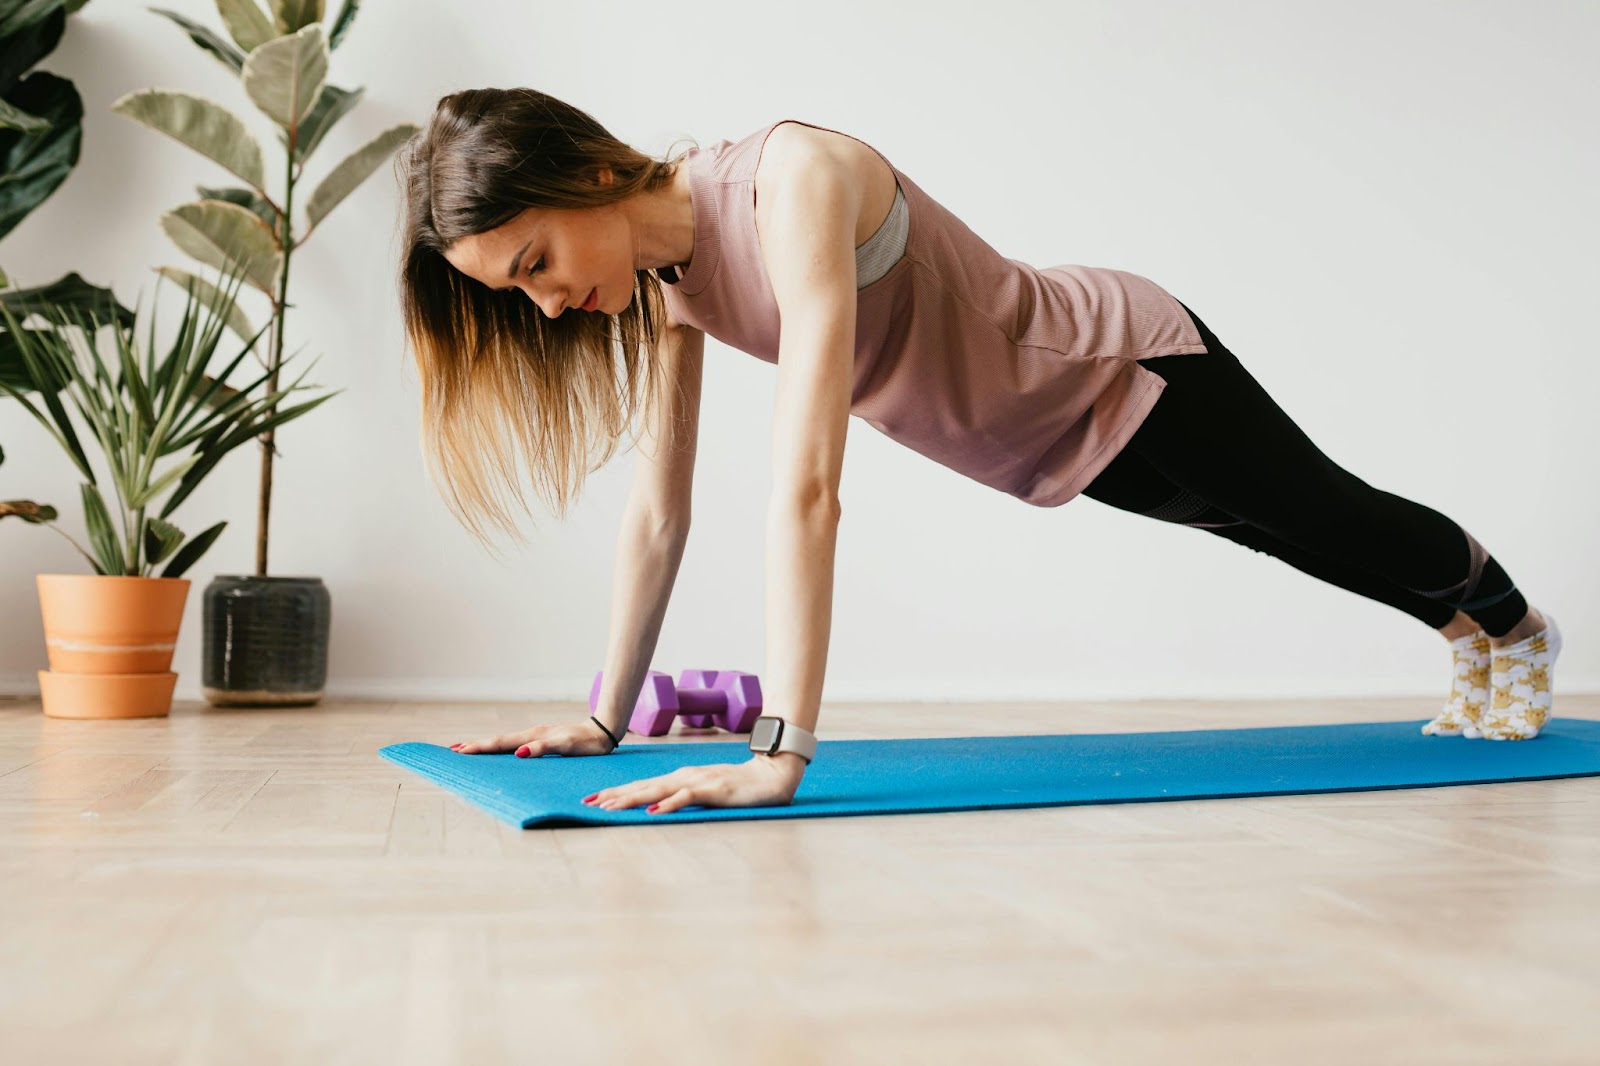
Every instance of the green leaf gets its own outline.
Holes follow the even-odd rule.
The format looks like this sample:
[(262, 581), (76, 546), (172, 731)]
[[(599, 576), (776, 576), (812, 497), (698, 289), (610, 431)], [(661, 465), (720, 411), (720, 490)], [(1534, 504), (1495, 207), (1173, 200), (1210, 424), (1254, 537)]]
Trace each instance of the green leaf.
[(179, 247), (202, 262), (224, 272), (230, 270), (230, 261), (239, 260), (250, 283), (270, 295), (275, 291), (280, 258), (274, 235), (261, 219), (248, 210), (233, 204), (208, 200), (181, 205), (161, 217), (162, 228)]
[(241, 72), (245, 57), (241, 51), (215, 31), (180, 14), (167, 9), (151, 8), (153, 12), (168, 18), (182, 28), (196, 45), (217, 59), (236, 74)]
[(8, 308), (20, 318), (36, 313), (56, 325), (69, 325), (86, 318), (103, 323), (116, 322), (123, 325), (132, 325), (134, 312), (120, 304), (110, 290), (90, 284), (74, 271), (46, 286), (28, 289), (18, 289), (0, 293), (0, 304)]
[(231, 187), (207, 187), (201, 186), (196, 188), (202, 198), (226, 201), (248, 208), (265, 222), (276, 234), (280, 224), (280, 215), (277, 207), (259, 193), (252, 189)]
[[(161, 267), (156, 270), (161, 275), (183, 286), (193, 286), (196, 295), (205, 306), (213, 306), (224, 298), (217, 288), (209, 282), (193, 274), (171, 267)], [(242, 310), (234, 303), (229, 305), (225, 320), (229, 328), (242, 339), (249, 340), (255, 335), (255, 330)]]
[(49, 129), (48, 121), (40, 117), (27, 113), (0, 99), (0, 128), (16, 129), (26, 134), (36, 134)]
[(364, 88), (347, 90), (331, 85), (324, 85), (316, 105), (309, 116), (301, 125), (294, 146), (295, 161), (303, 165), (328, 131), (357, 104), (364, 94)]
[(11, 104), (28, 113), (43, 118), (50, 128), (34, 135), (11, 129), (0, 130), (0, 237), (4, 237), (64, 181), (79, 158), (83, 110), (80, 97), (71, 82), (46, 72), (36, 72), (21, 80), (7, 98)]
[(57, 47), (63, 34), (66, 20), (64, 12), (57, 11), (12, 35), (0, 38), (4, 45), (0, 49), (0, 96), (8, 97), (20, 78)]
[(210, 548), (226, 527), (228, 522), (220, 522), (197, 535), (175, 555), (162, 574), (163, 577), (179, 577)]
[(271, 0), (271, 5), (277, 27), (282, 34), (292, 34), (309, 25), (320, 22), (324, 13), (324, 0)]
[(126, 575), (128, 568), (109, 512), (98, 488), (85, 482), (82, 486), (82, 495), (86, 521), (91, 543), (101, 566), (108, 575)]
[(9, 501), (0, 501), (0, 518), (17, 517), (30, 524), (44, 524), (58, 519), (58, 512), (53, 506), (40, 504), (27, 500), (13, 500)]
[(260, 109), (286, 130), (293, 132), (315, 107), (327, 73), (328, 51), (321, 25), (313, 23), (293, 34), (264, 44), (249, 54), (243, 70), (243, 80), (247, 94)]
[(271, 21), (255, 0), (216, 0), (216, 5), (224, 23), (230, 34), (241, 49), (247, 53), (278, 36)]
[(112, 104), (112, 110), (170, 136), (221, 165), (257, 189), (261, 189), (264, 183), (262, 153), (259, 145), (241, 120), (223, 107), (203, 98), (180, 92), (146, 89), (127, 94)]
[(195, 454), (173, 466), (154, 482), (135, 494), (128, 504), (130, 509), (137, 509), (145, 507), (191, 469), (203, 456)]
[(54, 15), (56, 11), (62, 7), (63, 0), (12, 0), (0, 6), (0, 38), (8, 36), (48, 16)]
[(360, 5), (360, 0), (344, 0), (344, 3), (332, 26), (329, 39), (331, 49), (336, 49), (348, 32)]
[(371, 175), (377, 167), (390, 158), (396, 149), (420, 130), (413, 124), (402, 124), (383, 132), (343, 160), (313, 191), (307, 204), (307, 215), (310, 227), (314, 227), (340, 202)]
[[(264, 418), (248, 420), (242, 425), (229, 429), (226, 422), (214, 428), (222, 433), (218, 435), (208, 435), (204, 447), (206, 458), (204, 462), (190, 471), (178, 489), (163, 507), (162, 515), (170, 514), (229, 451), (264, 434), (269, 430), (311, 411), (338, 393), (329, 393), (314, 400), (279, 411)], [(257, 405), (263, 410), (268, 409), (291, 390), (281, 390)]]
[(183, 543), (184, 535), (181, 529), (166, 521), (158, 518), (147, 518), (144, 542), (145, 560), (148, 565), (153, 565), (166, 559)]
[(49, 418), (30, 402), (20, 389), (13, 387), (4, 377), (0, 377), (0, 390), (15, 399), (55, 438), (91, 483), (95, 480), (92, 468), (65, 409), (57, 394), (77, 377), (72, 349), (66, 340), (54, 330), (24, 331), (9, 308), (0, 303), (0, 313), (7, 327), (0, 340), (11, 346), (25, 387), (34, 389), (49, 412)]

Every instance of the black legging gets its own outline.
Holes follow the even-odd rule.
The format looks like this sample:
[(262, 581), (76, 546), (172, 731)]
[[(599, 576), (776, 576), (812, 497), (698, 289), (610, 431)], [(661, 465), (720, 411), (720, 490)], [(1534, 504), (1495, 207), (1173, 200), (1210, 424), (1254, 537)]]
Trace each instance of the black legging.
[(1468, 532), (1436, 510), (1373, 487), (1340, 467), (1317, 448), (1198, 317), (1185, 306), (1208, 351), (1138, 361), (1168, 382), (1165, 390), (1129, 443), (1084, 491), (1084, 495), (1117, 508), (1205, 530), (1281, 560), (1321, 580), (1400, 609), (1438, 630), (1462, 610), (1494, 637), (1505, 635), (1527, 614), (1527, 603), (1507, 574)]

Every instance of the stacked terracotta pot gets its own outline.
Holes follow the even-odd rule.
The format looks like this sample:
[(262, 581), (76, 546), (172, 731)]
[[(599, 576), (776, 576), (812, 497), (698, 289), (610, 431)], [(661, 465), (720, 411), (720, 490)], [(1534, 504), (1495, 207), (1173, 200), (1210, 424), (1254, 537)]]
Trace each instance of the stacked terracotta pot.
[(44, 714), (60, 718), (130, 718), (169, 715), (177, 674), (170, 670), (190, 581), (186, 579), (86, 575), (38, 574), (37, 582), (50, 669), (38, 671)]

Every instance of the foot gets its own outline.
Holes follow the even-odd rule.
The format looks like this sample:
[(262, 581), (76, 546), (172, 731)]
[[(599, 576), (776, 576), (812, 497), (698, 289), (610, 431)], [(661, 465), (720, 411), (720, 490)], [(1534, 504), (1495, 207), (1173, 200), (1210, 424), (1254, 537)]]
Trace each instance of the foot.
[(1553, 666), (1561, 651), (1562, 638), (1554, 619), (1544, 615), (1546, 628), (1514, 644), (1493, 647), (1491, 656), (1489, 705), (1481, 715), (1477, 728), (1485, 738), (1495, 740), (1524, 740), (1536, 737), (1550, 717), (1553, 707)]
[(1454, 679), (1451, 693), (1441, 712), (1421, 728), (1424, 734), (1438, 736), (1459, 736), (1469, 729), (1477, 736), (1477, 726), (1486, 702), (1490, 676), (1490, 643), (1487, 635), (1482, 629), (1450, 641)]

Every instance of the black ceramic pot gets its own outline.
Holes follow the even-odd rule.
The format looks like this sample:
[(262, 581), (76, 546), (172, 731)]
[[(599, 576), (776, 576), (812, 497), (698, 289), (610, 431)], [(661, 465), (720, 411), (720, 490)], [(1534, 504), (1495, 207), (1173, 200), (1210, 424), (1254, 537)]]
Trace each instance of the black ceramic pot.
[(332, 600), (321, 578), (217, 575), (205, 590), (203, 601), (203, 690), (206, 701), (215, 706), (310, 706), (322, 699), (326, 677)]

